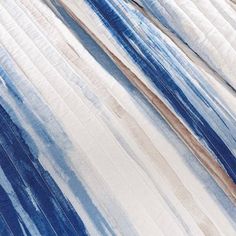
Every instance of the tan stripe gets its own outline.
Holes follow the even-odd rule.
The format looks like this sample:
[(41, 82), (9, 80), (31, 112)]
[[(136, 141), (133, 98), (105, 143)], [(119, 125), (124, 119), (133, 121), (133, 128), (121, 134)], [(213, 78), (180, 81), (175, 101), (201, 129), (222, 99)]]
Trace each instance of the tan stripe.
[(231, 200), (236, 204), (236, 186), (231, 179), (214, 159), (214, 158), (209, 152), (194, 136), (183, 124), (174, 114), (168, 107), (167, 105), (162, 102), (160, 98), (153, 93), (124, 63), (118, 58), (101, 42), (97, 36), (92, 33), (87, 27), (64, 3), (60, 1), (63, 6), (68, 12), (80, 25), (99, 45), (116, 64), (122, 71), (126, 76), (145, 96), (154, 106), (162, 115), (164, 118), (184, 142), (197, 157), (201, 163), (207, 170), (212, 176), (218, 184), (224, 191)]
[[(127, 129), (131, 129), (133, 127), (132, 131), (133, 137), (140, 146), (145, 146), (145, 150), (150, 157), (157, 163), (158, 161), (159, 172), (160, 170), (164, 176), (168, 179), (171, 186), (175, 191), (176, 196), (185, 207), (189, 211), (190, 211), (196, 221), (203, 232), (207, 235), (219, 235), (219, 233), (211, 221), (199, 208), (195, 202), (192, 196), (185, 188), (181, 182), (178, 177), (173, 171), (166, 161), (156, 149), (141, 128), (133, 121), (131, 117), (117, 102), (113, 97), (109, 97), (113, 100), (108, 100), (109, 104), (108, 105), (112, 110), (116, 112), (119, 117), (125, 119), (122, 119)], [(62, 46), (64, 56), (65, 55), (70, 61), (70, 51), (72, 54), (75, 52), (73, 48), (66, 47), (66, 45)], [(73, 62), (77, 67), (81, 66), (78, 60), (73, 60)], [(166, 173), (162, 171), (165, 169)], [(75, 56), (73, 54), (73, 59)], [(157, 161), (157, 156), (159, 157)]]

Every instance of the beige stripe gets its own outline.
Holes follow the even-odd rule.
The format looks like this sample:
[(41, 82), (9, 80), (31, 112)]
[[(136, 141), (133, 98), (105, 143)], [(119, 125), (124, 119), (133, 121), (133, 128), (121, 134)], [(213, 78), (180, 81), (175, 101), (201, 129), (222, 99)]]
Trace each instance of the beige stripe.
[(124, 63), (119, 59), (101, 42), (97, 36), (93, 34), (81, 20), (62, 2), (61, 3), (64, 7), (70, 14), (99, 45), (116, 64), (123, 72), (126, 76), (146, 97), (162, 115), (170, 125), (186, 144), (193, 152), (198, 158), (198, 159), (213, 177), (218, 184), (225, 192), (236, 205), (236, 186), (231, 179), (222, 169), (212, 156), (199, 142), (192, 134), (173, 113), (151, 90), (145, 85), (141, 81)]

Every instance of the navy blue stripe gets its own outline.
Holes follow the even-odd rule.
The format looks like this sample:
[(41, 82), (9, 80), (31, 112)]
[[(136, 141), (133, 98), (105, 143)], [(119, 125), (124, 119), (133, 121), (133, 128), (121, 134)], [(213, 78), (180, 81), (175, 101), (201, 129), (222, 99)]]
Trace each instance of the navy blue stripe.
[[(6, 84), (8, 89), (9, 95), (15, 100), (18, 105), (19, 109), (24, 113), (26, 117), (26, 121), (30, 123), (35, 132), (39, 135), (41, 139), (48, 149), (48, 153), (56, 162), (65, 176), (67, 176), (68, 180), (67, 184), (80, 201), (90, 218), (94, 222), (94, 226), (98, 228), (96, 229), (103, 235), (107, 235), (108, 231), (111, 235), (115, 235), (113, 231), (106, 220), (95, 206), (82, 183), (78, 178), (71, 168), (65, 161), (66, 154), (53, 140), (45, 127), (42, 123), (25, 104), (22, 100), (22, 98), (18, 90), (11, 80), (0, 65), (0, 75)], [(59, 197), (57, 193), (58, 189), (56, 185), (52, 186), (52, 180), (48, 179), (49, 174), (44, 171), (40, 174), (45, 176), (45, 179), (49, 184), (51, 191), (57, 196), (57, 200), (59, 201), (61, 206), (73, 225), (75, 220), (77, 223), (76, 228), (78, 228), (79, 222), (74, 216), (74, 214), (70, 207), (67, 207), (68, 201), (62, 201), (63, 198)], [(29, 136), (24, 131), (24, 135), (22, 135), (23, 130), (20, 131), (22, 136), (27, 136), (27, 142), (30, 142), (30, 146), (33, 146), (34, 150), (33, 149), (34, 155), (31, 155), (31, 158), (37, 159), (37, 147)], [(9, 105), (0, 97), (0, 101), (5, 108), (13, 116), (14, 114)], [(35, 103), (37, 100), (38, 104), (42, 104), (41, 100), (33, 93), (34, 90), (32, 89), (32, 93)], [(58, 127), (57, 127), (65, 139), (67, 137), (65, 133)], [(50, 114), (50, 110), (44, 107), (46, 113)], [(37, 167), (39, 171), (41, 168), (39, 163)], [(23, 78), (17, 78), (17, 77), (13, 79), (19, 79), (23, 80)], [(38, 162), (36, 159), (34, 164)], [(67, 142), (67, 139), (62, 141)], [(16, 121), (17, 119), (15, 116), (14, 118)]]
[[(132, 30), (122, 19), (112, 7), (106, 1), (92, 0), (87, 0), (87, 1), (117, 40), (124, 48), (132, 58), (140, 67), (145, 74), (149, 77), (156, 87), (169, 102), (172, 106), (176, 113), (180, 115), (191, 129), (199, 138), (203, 139), (207, 145), (213, 152), (224, 167), (235, 183), (236, 183), (236, 158), (223, 141), (202, 116), (191, 103), (169, 74), (157, 60), (144, 45), (140, 42), (138, 38)], [(130, 40), (134, 42), (141, 52), (136, 51), (129, 41)]]
[(2, 214), (1, 213), (0, 211), (0, 235), (9, 236), (13, 236), (13, 234), (10, 228), (7, 224)]
[(13, 206), (8, 196), (8, 195), (0, 185), (0, 210), (1, 214), (8, 226), (11, 230), (11, 232), (15, 235), (22, 236), (20, 235), (24, 236), (24, 234), (22, 230), (19, 222), (18, 215)]
[[(72, 207), (69, 203), (65, 204), (64, 196), (51, 178), (49, 174), (44, 171), (37, 159), (33, 156), (23, 138), (19, 129), (13, 122), (1, 105), (0, 106), (0, 137), (1, 141), (0, 152), (0, 164), (2, 168), (18, 197), (23, 207), (34, 220), (35, 224), (38, 225), (39, 230), (45, 235), (86, 235), (85, 227)], [(41, 213), (35, 210), (29, 197), (26, 191), (26, 187), (30, 190), (34, 198), (41, 210)], [(12, 215), (13, 210), (3, 211), (1, 212), (5, 214), (4, 217), (8, 224), (11, 224), (13, 219)], [(67, 212), (74, 218), (73, 222), (74, 226), (73, 227), (63, 209), (67, 208)], [(49, 187), (47, 180), (54, 184)], [(17, 226), (16, 221), (14, 221), (13, 226)], [(60, 203), (60, 202), (63, 203), (63, 208)], [(53, 191), (49, 188), (53, 187)], [(19, 233), (14, 235), (20, 235)]]

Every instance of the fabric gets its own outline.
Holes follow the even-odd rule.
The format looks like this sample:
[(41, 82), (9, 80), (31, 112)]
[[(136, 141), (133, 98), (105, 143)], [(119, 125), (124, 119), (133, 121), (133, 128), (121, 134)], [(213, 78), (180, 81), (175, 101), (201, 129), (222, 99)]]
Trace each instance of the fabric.
[(0, 0), (0, 235), (59, 235), (128, 235), (158, 236), (165, 235), (207, 235), (214, 236), (223, 235), (236, 236), (236, 81), (236, 6), (234, 1), (226, 0)]

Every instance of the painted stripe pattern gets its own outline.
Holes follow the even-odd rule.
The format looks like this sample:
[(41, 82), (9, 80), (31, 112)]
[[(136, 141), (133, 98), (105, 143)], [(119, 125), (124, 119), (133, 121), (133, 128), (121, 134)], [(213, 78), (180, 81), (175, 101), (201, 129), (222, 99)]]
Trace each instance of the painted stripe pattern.
[(113, 0), (0, 0), (0, 235), (194, 235), (236, 235), (236, 127), (235, 70), (236, 11), (234, 2), (225, 0), (189, 1)]

